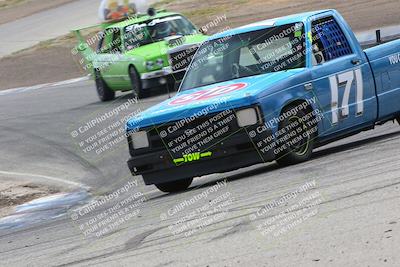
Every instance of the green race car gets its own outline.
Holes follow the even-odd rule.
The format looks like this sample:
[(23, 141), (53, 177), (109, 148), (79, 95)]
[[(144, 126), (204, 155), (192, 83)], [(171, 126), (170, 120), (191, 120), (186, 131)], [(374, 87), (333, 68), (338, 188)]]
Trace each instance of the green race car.
[[(143, 98), (154, 88), (174, 88), (175, 83), (183, 78), (185, 71), (198, 47), (207, 37), (198, 30), (189, 20), (179, 13), (149, 10), (148, 14), (137, 14), (132, 17), (116, 22), (106, 22), (95, 26), (103, 28), (97, 35), (87, 40), (82, 36), (82, 30), (90, 28), (74, 30), (79, 42), (75, 50), (82, 55), (82, 62), (85, 69), (93, 74), (98, 94), (101, 101), (108, 101), (114, 99), (116, 91), (126, 91), (133, 90), (134, 97)], [(94, 43), (97, 44), (96, 51), (92, 48)]]

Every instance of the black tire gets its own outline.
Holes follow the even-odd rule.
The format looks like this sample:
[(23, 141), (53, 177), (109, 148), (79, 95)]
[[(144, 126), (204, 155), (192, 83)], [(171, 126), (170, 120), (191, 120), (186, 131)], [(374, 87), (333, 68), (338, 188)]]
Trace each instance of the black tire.
[(176, 181), (159, 184), (155, 184), (155, 185), (160, 191), (168, 193), (171, 193), (183, 191), (189, 188), (193, 180), (193, 178), (186, 178), (188, 179), (184, 179)]
[(311, 158), (317, 133), (317, 123), (315, 123), (315, 118), (312, 114), (312, 110), (297, 109), (298, 106), (290, 106), (283, 110), (282, 114), (287, 114), (291, 111), (294, 111), (292, 115), (283, 120), (279, 125), (279, 129), (282, 134), (278, 138), (277, 147), (281, 148), (277, 156), (277, 161), (279, 165), (286, 166), (300, 163), (308, 160)]
[(140, 77), (134, 66), (130, 66), (128, 72), (129, 70), (129, 76), (131, 81), (132, 89), (132, 93), (134, 98), (136, 98), (141, 99), (146, 97), (146, 95), (143, 91), (142, 84)]
[(99, 70), (95, 70), (95, 80), (97, 92), (99, 97), (102, 102), (110, 101), (114, 99), (115, 99), (115, 93), (114, 91), (110, 89), (101, 76), (101, 74)]
[(399, 125), (400, 125), (400, 117), (397, 117), (396, 119)]

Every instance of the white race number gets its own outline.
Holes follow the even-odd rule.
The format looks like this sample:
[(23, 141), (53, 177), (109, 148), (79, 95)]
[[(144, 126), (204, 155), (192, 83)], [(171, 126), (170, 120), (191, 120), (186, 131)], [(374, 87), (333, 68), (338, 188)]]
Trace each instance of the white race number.
[[(331, 92), (332, 124), (335, 124), (339, 122), (339, 114), (343, 117), (347, 117), (349, 114), (349, 100), (352, 87), (355, 78), (356, 84), (356, 102), (357, 108), (356, 115), (361, 115), (364, 110), (363, 93), (364, 91), (363, 86), (363, 82), (361, 69), (357, 69), (347, 72), (329, 77)], [(342, 89), (344, 85), (344, 92), (342, 101), (339, 104), (339, 87)]]

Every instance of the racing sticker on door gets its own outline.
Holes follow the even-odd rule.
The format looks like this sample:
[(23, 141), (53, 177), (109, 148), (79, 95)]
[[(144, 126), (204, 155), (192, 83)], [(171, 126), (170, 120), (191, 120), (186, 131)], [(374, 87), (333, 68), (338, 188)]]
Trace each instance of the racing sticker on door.
[[(332, 98), (331, 102), (332, 112), (332, 124), (336, 124), (339, 122), (339, 118), (347, 118), (349, 115), (349, 107), (350, 95), (354, 79), (356, 80), (356, 97), (355, 101), (356, 105), (356, 115), (359, 116), (363, 114), (364, 108), (363, 95), (364, 91), (363, 84), (362, 73), (361, 69), (357, 69), (337, 75), (329, 77)], [(344, 85), (344, 91), (343, 98), (341, 103), (339, 103), (339, 89), (340, 85)]]
[(203, 90), (192, 93), (191, 94), (183, 95), (169, 102), (169, 105), (183, 105), (191, 103), (196, 102), (207, 100), (213, 98), (230, 93), (231, 92), (241, 90), (247, 87), (249, 85), (246, 83), (235, 83), (235, 84), (220, 86), (215, 87), (208, 89)]

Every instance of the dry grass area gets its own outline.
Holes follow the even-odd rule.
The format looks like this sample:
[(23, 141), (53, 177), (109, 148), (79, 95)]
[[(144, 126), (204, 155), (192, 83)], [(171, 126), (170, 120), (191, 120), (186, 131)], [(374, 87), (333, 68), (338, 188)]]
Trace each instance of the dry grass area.
[(40, 43), (32, 48), (24, 50), (0, 59), (0, 89), (20, 87), (44, 83), (61, 81), (67, 79), (80, 77), (87, 74), (80, 68), (78, 63), (72, 57), (71, 51), (74, 46), (76, 41), (72, 34)]
[(30, 0), (0, 0), (0, 10), (2, 9), (14, 7), (20, 5), (29, 1)]
[(228, 19), (220, 28), (228, 26), (235, 27), (266, 19), (278, 17), (301, 12), (324, 9), (338, 9), (355, 31), (375, 28), (378, 26), (396, 25), (400, 23), (399, 16), (400, 4), (400, 0), (350, 0), (346, 1), (340, 0), (331, 0), (327, 1), (313, 0), (220, 0), (206, 0), (202, 1), (186, 0), (165, 0), (160, 2), (157, 6), (173, 10), (178, 10), (190, 16), (197, 25), (201, 25), (216, 16), (226, 14)]
[[(155, 6), (181, 12), (186, 15), (198, 26), (202, 26), (213, 20), (218, 16), (227, 15), (227, 20), (210, 29), (210, 33), (216, 32), (227, 27), (233, 28), (239, 26), (262, 20), (305, 11), (334, 8), (340, 11), (355, 31), (370, 29), (388, 25), (400, 24), (398, 13), (400, 9), (400, 0), (331, 0), (327, 1), (307, 0), (208, 0), (201, 1), (189, 0), (162, 0)], [(0, 59), (0, 90), (10, 88), (64, 80), (78, 77), (85, 74), (73, 58), (70, 52), (74, 45), (73, 36), (68, 36), (42, 43), (35, 47), (15, 54), (9, 57)], [(69, 0), (51, 0), (55, 2)], [(39, 0), (29, 0), (37, 3)], [(45, 2), (50, 0), (41, 0), (39, 2)]]
[(31, 15), (35, 13), (49, 9), (71, 2), (72, 2), (77, 0), (0, 0), (0, 24), (6, 23), (17, 19)]

